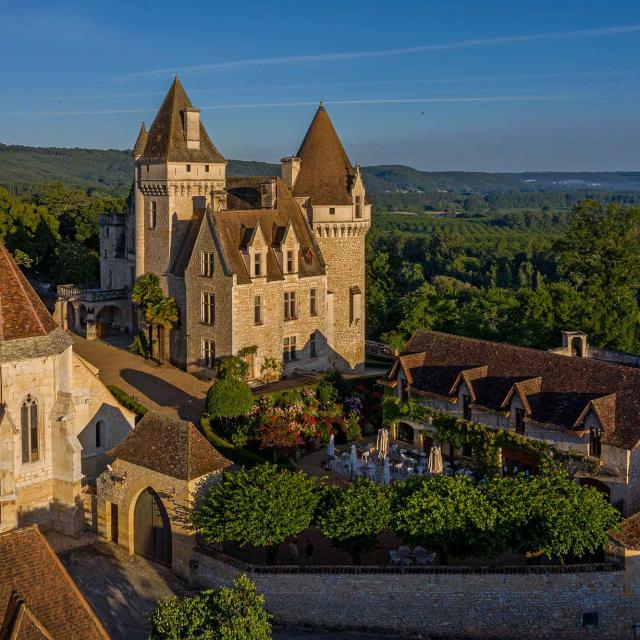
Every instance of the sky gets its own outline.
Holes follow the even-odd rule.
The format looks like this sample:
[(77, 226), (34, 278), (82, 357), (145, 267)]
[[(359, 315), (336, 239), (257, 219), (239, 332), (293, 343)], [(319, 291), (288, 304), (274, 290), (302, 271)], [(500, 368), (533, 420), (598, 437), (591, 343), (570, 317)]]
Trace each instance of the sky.
[(593, 171), (640, 170), (640, 2), (633, 0), (492, 1), (386, 0), (313, 1), (150, 2), (0, 0), (0, 142), (6, 144), (131, 149), (142, 120), (149, 126), (174, 76), (177, 72), (216, 145), (226, 158), (273, 161), (296, 152), (319, 101), (323, 100), (351, 158), (364, 165), (403, 164), (426, 170), (501, 171)]

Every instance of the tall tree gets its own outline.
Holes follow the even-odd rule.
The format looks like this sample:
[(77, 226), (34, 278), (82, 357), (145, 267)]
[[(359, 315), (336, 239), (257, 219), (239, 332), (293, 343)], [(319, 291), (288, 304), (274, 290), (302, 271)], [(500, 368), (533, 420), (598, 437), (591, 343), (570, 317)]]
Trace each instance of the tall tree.
[(147, 321), (148, 338), (149, 348), (149, 357), (153, 358), (153, 324), (147, 316), (148, 311), (160, 302), (163, 298), (163, 294), (159, 278), (156, 274), (149, 272), (139, 277), (134, 284), (132, 291), (132, 298), (133, 302), (137, 303), (144, 314)]

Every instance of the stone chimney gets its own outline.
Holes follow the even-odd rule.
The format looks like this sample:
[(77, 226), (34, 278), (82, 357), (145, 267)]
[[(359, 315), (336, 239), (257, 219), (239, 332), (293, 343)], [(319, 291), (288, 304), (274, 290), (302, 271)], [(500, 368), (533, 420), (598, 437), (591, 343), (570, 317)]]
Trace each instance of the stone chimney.
[(286, 157), (281, 159), (281, 168), (282, 180), (289, 189), (292, 189), (294, 185), (300, 170), (301, 159), (297, 157)]
[(261, 181), (261, 208), (266, 209), (276, 209), (276, 187), (277, 181), (273, 178), (268, 178)]
[(187, 143), (187, 149), (200, 150), (200, 109), (188, 108), (183, 111), (183, 121), (184, 131)]

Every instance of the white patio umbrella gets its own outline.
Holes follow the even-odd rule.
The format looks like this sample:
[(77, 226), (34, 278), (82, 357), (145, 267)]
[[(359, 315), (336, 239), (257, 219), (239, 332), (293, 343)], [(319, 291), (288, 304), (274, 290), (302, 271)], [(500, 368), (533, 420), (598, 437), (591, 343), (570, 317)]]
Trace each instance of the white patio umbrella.
[(390, 463), (388, 457), (385, 457), (383, 465), (382, 477), (382, 481), (384, 485), (389, 485), (391, 481)]
[(327, 448), (327, 456), (330, 458), (334, 457), (335, 451), (334, 437), (333, 433), (330, 437)]
[(442, 474), (443, 470), (443, 462), (442, 457), (441, 450), (439, 445), (433, 445), (430, 452), (428, 462), (427, 469), (431, 475), (438, 475)]
[(350, 459), (351, 473), (352, 478), (355, 474), (357, 467), (357, 454), (356, 445), (352, 443), (351, 450)]

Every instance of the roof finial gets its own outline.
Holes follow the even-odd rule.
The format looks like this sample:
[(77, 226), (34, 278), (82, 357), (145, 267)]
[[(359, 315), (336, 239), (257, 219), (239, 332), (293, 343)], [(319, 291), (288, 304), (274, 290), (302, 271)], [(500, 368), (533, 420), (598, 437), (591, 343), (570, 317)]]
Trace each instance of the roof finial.
[(319, 109), (323, 110), (324, 108), (324, 102), (321, 100), (319, 103)]

